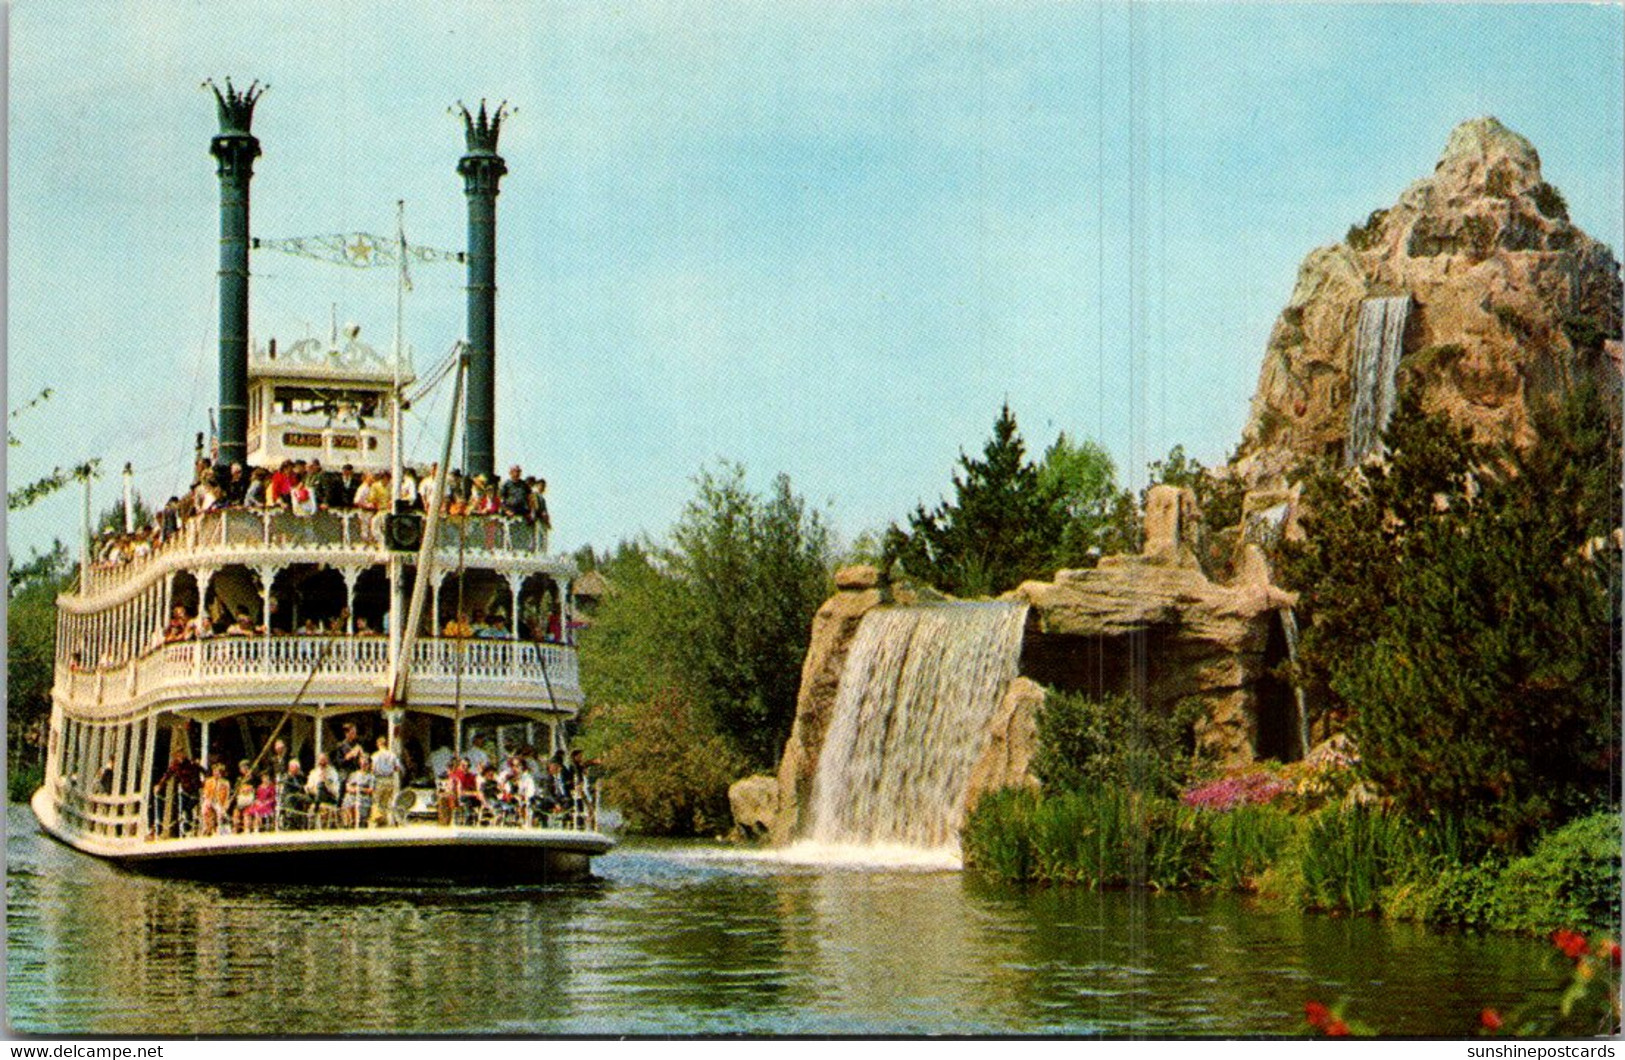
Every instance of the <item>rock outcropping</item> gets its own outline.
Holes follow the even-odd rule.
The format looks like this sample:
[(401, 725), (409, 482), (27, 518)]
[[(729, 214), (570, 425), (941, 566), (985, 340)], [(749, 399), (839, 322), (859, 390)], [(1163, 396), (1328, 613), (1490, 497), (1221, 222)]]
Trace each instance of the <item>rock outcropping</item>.
[(1376, 211), (1340, 243), (1312, 251), (1300, 267), (1297, 284), (1270, 337), (1237, 467), (1250, 485), (1280, 485), (1280, 475), (1298, 455), (1341, 453), (1349, 432), (1355, 331), (1361, 305), (1366, 299), (1406, 295), (1412, 299), (1399, 367), (1399, 386), (1418, 388), (1425, 410), (1445, 412), (1482, 442), (1534, 443), (1530, 406), (1581, 378), (1595, 379), (1609, 396), (1618, 395), (1622, 305), (1618, 264), (1608, 249), (1570, 223), (1563, 197), (1542, 178), (1539, 155), (1529, 142), (1490, 117), (1465, 122), (1453, 131), (1432, 176), (1414, 183), (1391, 208)]
[(1059, 571), (1052, 582), (1027, 582), (1006, 597), (1029, 603), (1029, 625), (1021, 671), (1046, 685), (1093, 694), (1133, 693), (1151, 709), (1171, 713), (1185, 698), (1199, 698), (1205, 710), (1196, 727), (1199, 742), (1218, 759), (1232, 763), (1250, 762), (1257, 754), (1286, 751), (1269, 745), (1287, 738), (1292, 704), (1290, 694), (1271, 685), (1271, 636), (1278, 633), (1277, 612), (1296, 603), (1296, 596), (1269, 585), (1266, 578), (1239, 579), (1232, 585), (1215, 584), (1207, 577), (1188, 546), (1196, 532), (1190, 491), (1157, 485), (1147, 493), (1146, 542), (1140, 556), (1107, 556), (1091, 570)]
[(770, 834), (778, 815), (779, 793), (777, 777), (757, 774), (742, 779), (729, 786), (729, 802), (737, 834), (744, 838), (754, 838)]
[(851, 644), (866, 613), (884, 601), (878, 571), (866, 565), (842, 568), (835, 576), (836, 594), (824, 603), (814, 617), (798, 695), (796, 716), (778, 771), (779, 797), (771, 834), (774, 843), (786, 843), (801, 832), (803, 811), (810, 803), (818, 759), (831, 718), (842, 673)]
[[(1262, 556), (1255, 545), (1244, 546), (1255, 575), (1226, 587), (1206, 577), (1191, 547), (1200, 529), (1191, 491), (1160, 485), (1147, 492), (1145, 545), (1140, 556), (1107, 556), (1095, 570), (1059, 572), (1052, 582), (1028, 582), (1004, 597), (1029, 604), (1019, 675), (1009, 685), (987, 725), (982, 748), (966, 784), (962, 803), (967, 812), (988, 791), (1037, 783), (1028, 771), (1037, 741), (1037, 715), (1045, 699), (1044, 685), (1099, 694), (1126, 692), (1140, 696), (1148, 709), (1170, 711), (1188, 697), (1199, 697), (1207, 708), (1197, 736), (1216, 758), (1243, 763), (1263, 752), (1289, 756), (1291, 691), (1270, 675), (1271, 668), (1283, 658), (1277, 613), (1296, 600), (1268, 583)], [(776, 814), (771, 831), (774, 842), (785, 843), (807, 831), (805, 814), (850, 649), (865, 615), (884, 601), (878, 575), (872, 568), (847, 568), (836, 575), (837, 592), (815, 615), (794, 724), (779, 769)]]

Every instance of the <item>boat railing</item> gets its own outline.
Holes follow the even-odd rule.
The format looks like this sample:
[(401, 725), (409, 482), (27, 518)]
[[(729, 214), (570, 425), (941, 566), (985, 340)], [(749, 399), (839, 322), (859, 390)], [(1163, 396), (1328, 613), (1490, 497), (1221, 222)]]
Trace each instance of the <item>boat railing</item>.
[[(211, 834), (204, 835), (203, 809), (196, 794), (182, 798), (172, 781), (156, 790), (149, 801), (138, 793), (117, 799), (98, 798), (98, 804), (118, 804), (117, 813), (88, 813), (86, 797), (75, 790), (65, 789), (62, 805), (74, 824), (86, 830), (103, 829), (102, 835), (144, 835), (148, 841), (179, 838), (211, 838), (222, 842), (264, 833), (371, 832), (379, 823), (371, 820), (371, 803), (361, 807), (312, 804), (308, 799), (296, 808), (278, 804), (273, 812), (248, 826), (228, 812), (221, 815)], [(432, 788), (421, 785), (410, 787), (412, 808), (395, 819), (392, 826), (410, 825), (475, 830), (541, 829), (572, 832), (597, 832), (600, 807), (598, 782), (577, 789), (569, 806), (527, 804), (518, 797), (489, 804), (458, 804), (441, 780)], [(143, 834), (139, 826), (145, 812), (148, 826)]]
[(82, 832), (111, 837), (135, 837), (141, 834), (145, 801), (143, 795), (139, 792), (122, 795), (112, 795), (83, 791), (75, 780), (69, 780), (59, 789), (57, 803), (59, 813), (70, 826)]
[[(73, 704), (94, 705), (125, 700), (167, 686), (183, 686), (200, 682), (268, 679), (303, 680), (315, 670), (326, 676), (375, 683), (388, 671), (388, 639), (379, 636), (308, 635), (279, 635), (247, 637), (226, 636), (161, 644), (136, 659), (117, 666), (91, 670), (67, 668), (59, 672), (59, 689)], [(572, 700), (580, 682), (575, 650), (568, 645), (474, 638), (427, 638), (414, 644), (412, 666), (414, 677), (428, 679), (461, 677), (471, 681), (529, 685), (540, 695), (566, 691)]]
[[(92, 565), (85, 580), (88, 592), (95, 593), (118, 586), (134, 578), (157, 557), (179, 546), (191, 550), (214, 549), (381, 549), (382, 513), (359, 509), (322, 510), (306, 517), (281, 509), (226, 508), (194, 515), (174, 534), (149, 546), (144, 554), (119, 563)], [(548, 542), (547, 527), (526, 519), (498, 515), (454, 516), (441, 522), (440, 548), (486, 553), (545, 554)]]

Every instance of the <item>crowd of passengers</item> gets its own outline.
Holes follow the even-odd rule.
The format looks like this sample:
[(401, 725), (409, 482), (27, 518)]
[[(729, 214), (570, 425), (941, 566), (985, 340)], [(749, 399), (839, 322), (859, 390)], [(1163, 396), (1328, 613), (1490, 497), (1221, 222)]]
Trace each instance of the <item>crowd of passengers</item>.
[[(185, 494), (170, 498), (154, 516), (150, 525), (130, 534), (105, 530), (94, 549), (93, 568), (106, 569), (143, 559), (175, 535), (194, 515), (227, 509), (260, 511), (279, 510), (307, 518), (323, 510), (372, 512), (373, 518), (360, 521), (364, 539), (378, 540), (384, 515), (392, 511), (427, 512), (437, 503), (430, 486), (439, 465), (403, 469), (399, 489), (393, 488), (390, 471), (358, 472), (350, 463), (337, 470), (324, 469), (319, 460), (286, 460), (278, 469), (198, 462), (194, 484)], [(500, 516), (551, 529), (544, 478), (525, 476), (520, 465), (514, 465), (506, 478), (494, 483), (484, 475), (464, 476), (460, 470), (451, 471), (445, 484), (446, 516)]]
[[(594, 762), (586, 760), (581, 750), (542, 757), (529, 745), (503, 757), (491, 754), (483, 736), (476, 736), (462, 755), (442, 746), (421, 767), (391, 748), (387, 736), (378, 736), (370, 752), (353, 725), (344, 725), (344, 739), (330, 752), (318, 753), (310, 770), (277, 739), (261, 761), (240, 760), (234, 773), (217, 755), (206, 765), (177, 751), (153, 789), (152, 836), (212, 836), (288, 829), (390, 827), (405, 823), (404, 810), (416, 801), (400, 797), (404, 786), (434, 786), (436, 815), (439, 824), (491, 824), (513, 826), (596, 826)], [(111, 762), (97, 780), (98, 791), (111, 791)]]
[[(161, 636), (163, 644), (219, 637), (262, 637), (267, 630), (246, 611), (238, 611), (230, 621), (213, 619), (205, 611), (193, 616), (184, 606), (175, 606)], [(512, 640), (505, 613), (494, 610), (488, 618), (484, 609), (476, 607), (472, 612), (462, 612), (446, 623), (440, 632), (445, 638)], [(273, 629), (272, 633), (308, 636), (349, 636), (351, 616), (348, 608), (341, 608), (338, 614), (325, 622), (310, 617), (291, 630)], [(562, 629), (558, 612), (551, 611), (545, 616), (528, 612), (521, 617), (521, 636), (533, 642), (559, 643)], [(354, 635), (361, 637), (382, 636), (388, 634), (387, 613), (381, 628), (374, 628), (364, 615), (354, 615)]]

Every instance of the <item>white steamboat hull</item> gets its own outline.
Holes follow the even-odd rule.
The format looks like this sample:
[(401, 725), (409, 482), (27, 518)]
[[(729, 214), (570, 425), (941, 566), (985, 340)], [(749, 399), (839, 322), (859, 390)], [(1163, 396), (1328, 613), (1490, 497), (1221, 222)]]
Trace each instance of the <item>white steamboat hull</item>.
[(45, 787), (36, 792), (30, 804), (44, 832), (74, 849), (142, 873), (193, 878), (345, 885), (454, 879), (474, 882), (519, 883), (578, 878), (589, 874), (590, 858), (610, 851), (615, 841), (600, 832), (569, 829), (442, 826), (435, 824), (409, 824), (392, 828), (269, 832), (171, 839), (116, 838), (85, 833), (64, 824)]

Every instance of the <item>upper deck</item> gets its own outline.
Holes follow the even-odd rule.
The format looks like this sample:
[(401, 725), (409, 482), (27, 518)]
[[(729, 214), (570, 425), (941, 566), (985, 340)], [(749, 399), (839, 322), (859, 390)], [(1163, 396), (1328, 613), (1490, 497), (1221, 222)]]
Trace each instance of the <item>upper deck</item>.
[[(168, 706), (190, 710), (231, 711), (293, 701), (303, 690), (308, 700), (335, 706), (379, 704), (390, 682), (391, 626), (402, 625), (419, 555), (384, 547), (379, 513), (358, 509), (320, 510), (311, 515), (237, 507), (202, 512), (133, 556), (91, 565), (81, 590), (60, 596), (55, 691), (58, 702), (78, 717), (110, 720)], [(495, 515), (443, 516), (415, 647), (407, 658), (416, 709), (498, 709), (573, 715), (582, 704), (573, 642), (575, 561), (546, 551), (548, 531), (540, 521)]]
[[(359, 509), (320, 511), (305, 517), (280, 509), (226, 508), (202, 513), (187, 520), (177, 533), (124, 559), (90, 563), (82, 590), (64, 594), (58, 602), (67, 613), (86, 614), (119, 603), (159, 574), (185, 568), (240, 564), (251, 566), (305, 562), (348, 565), (382, 563), (390, 557), (373, 526), (377, 513)], [(443, 570), (462, 564), (507, 572), (548, 573), (568, 578), (575, 575), (575, 564), (569, 557), (547, 555), (548, 529), (528, 520), (491, 515), (443, 518), (438, 531), (437, 565)]]

